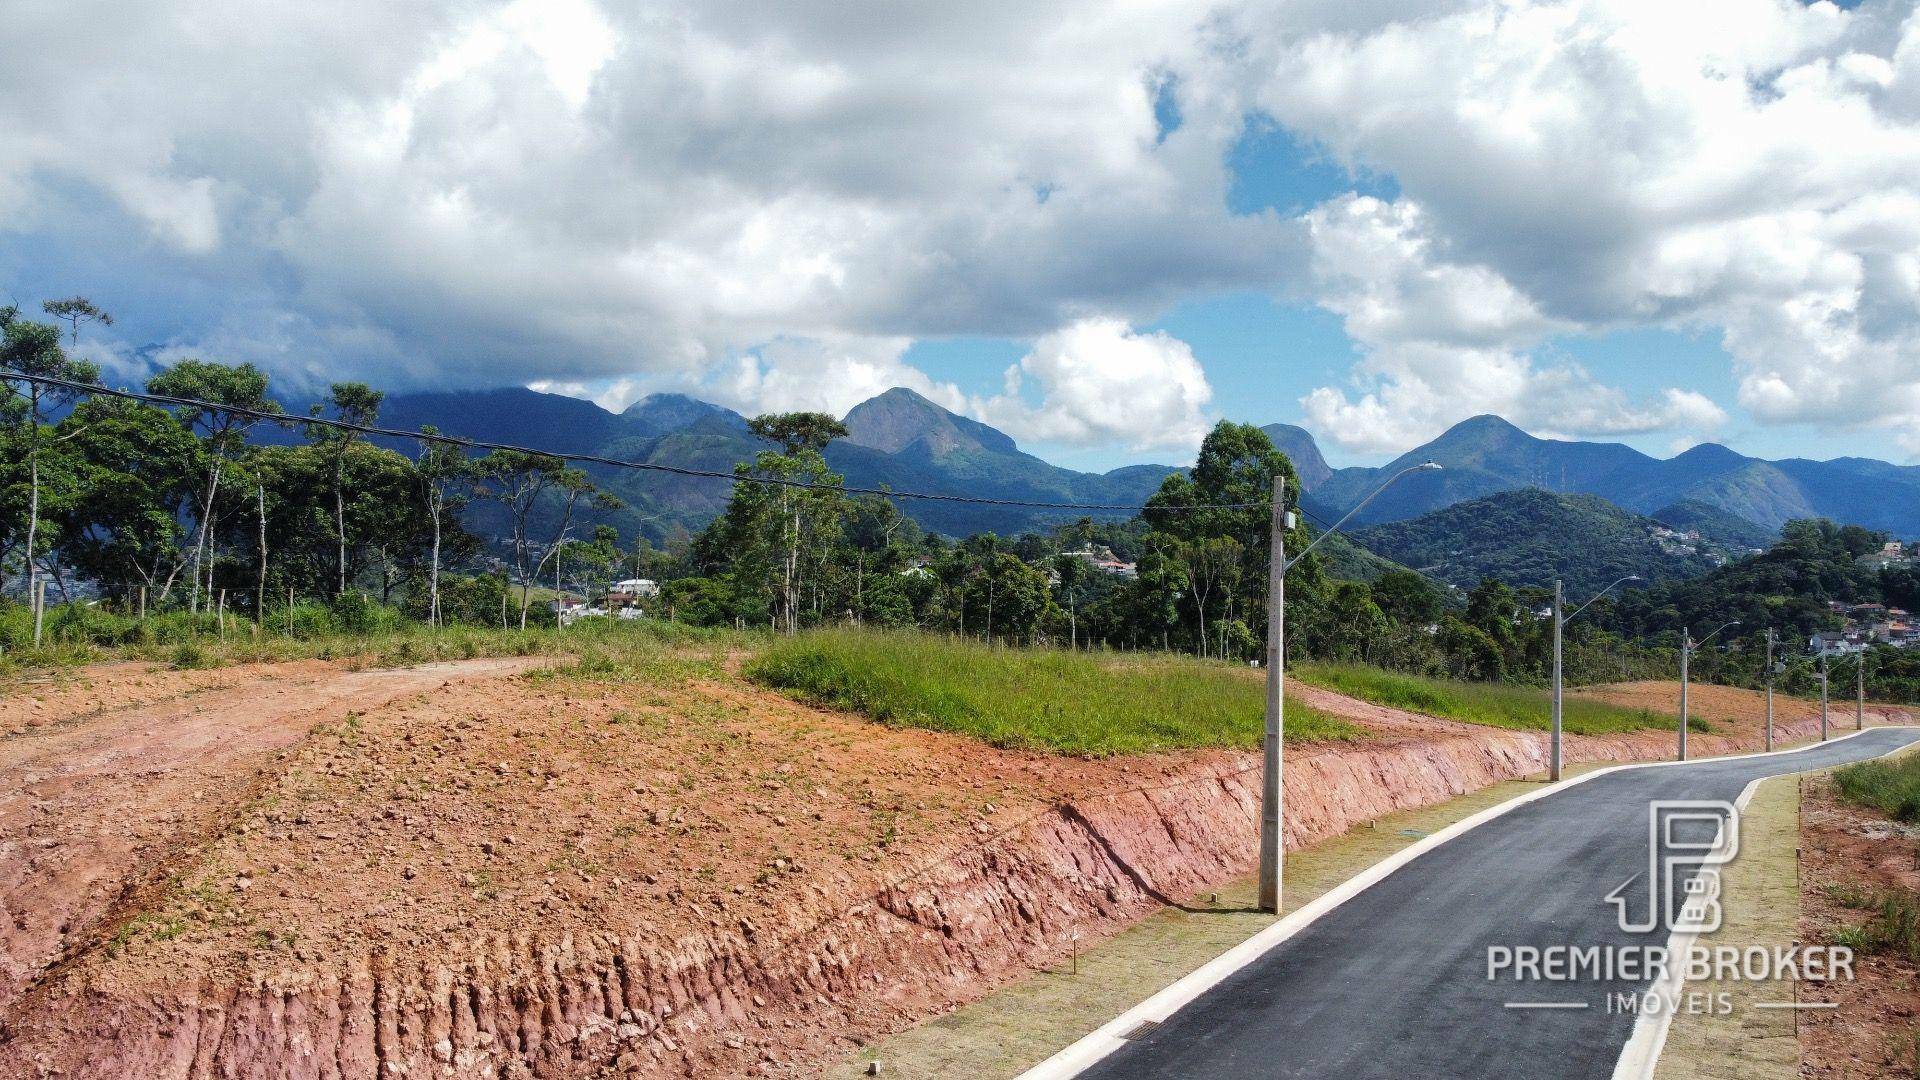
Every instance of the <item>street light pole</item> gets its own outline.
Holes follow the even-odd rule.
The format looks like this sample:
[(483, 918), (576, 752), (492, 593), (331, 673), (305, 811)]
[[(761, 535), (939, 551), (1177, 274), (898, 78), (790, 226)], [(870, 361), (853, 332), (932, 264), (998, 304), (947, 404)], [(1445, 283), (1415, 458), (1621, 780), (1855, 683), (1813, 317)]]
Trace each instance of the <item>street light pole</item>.
[(1279, 913), (1281, 876), (1281, 825), (1283, 747), (1281, 738), (1284, 706), (1284, 590), (1287, 562), (1285, 552), (1285, 479), (1278, 473), (1273, 478), (1271, 521), (1270, 580), (1266, 663), (1267, 677), (1263, 754), (1263, 770), (1260, 847), (1259, 906), (1262, 911)]
[(1683, 761), (1687, 760), (1688, 726), (1689, 720), (1690, 656), (1700, 646), (1730, 627), (1739, 625), (1740, 620), (1732, 620), (1722, 625), (1698, 641), (1692, 641), (1689, 629), (1683, 628), (1681, 647), (1681, 691), (1678, 739), (1678, 760)]
[(1552, 672), (1553, 684), (1551, 718), (1550, 761), (1549, 782), (1557, 782), (1562, 779), (1563, 715), (1563, 635), (1565, 620), (1563, 610), (1564, 590), (1562, 581), (1556, 577), (1554, 585), (1553, 613), (1553, 651)]
[(1285, 481), (1279, 474), (1273, 478), (1269, 575), (1266, 708), (1263, 741), (1263, 764), (1258, 905), (1261, 911), (1276, 914), (1280, 911), (1283, 849), (1281, 828), (1283, 807), (1284, 627), (1285, 573), (1387, 488), (1411, 472), (1439, 470), (1441, 466), (1431, 461), (1397, 471), (1291, 559), (1285, 555), (1284, 538), (1293, 516), (1285, 507)]
[(1563, 776), (1563, 633), (1564, 625), (1613, 589), (1626, 582), (1642, 580), (1639, 575), (1628, 575), (1609, 584), (1572, 612), (1563, 614), (1564, 592), (1562, 581), (1556, 578), (1553, 609), (1554, 631), (1553, 683), (1550, 763), (1549, 780), (1558, 782)]
[(1774, 732), (1774, 664), (1775, 630), (1769, 626), (1767, 633), (1767, 649), (1765, 670), (1766, 680), (1766, 707), (1765, 750), (1771, 752), (1773, 748)]
[(1677, 760), (1686, 761), (1687, 751), (1689, 707), (1689, 665), (1692, 646), (1690, 635), (1690, 628), (1683, 628), (1680, 661), (1680, 673), (1681, 687), (1678, 732), (1678, 753)]
[(1829, 653), (1823, 649), (1821, 656), (1821, 698), (1820, 702), (1821, 720), (1821, 742), (1827, 741), (1829, 725), (1828, 716), (1828, 697)]
[(1864, 675), (1866, 654), (1864, 646), (1862, 652), (1857, 655), (1856, 724), (1856, 730), (1864, 730)]

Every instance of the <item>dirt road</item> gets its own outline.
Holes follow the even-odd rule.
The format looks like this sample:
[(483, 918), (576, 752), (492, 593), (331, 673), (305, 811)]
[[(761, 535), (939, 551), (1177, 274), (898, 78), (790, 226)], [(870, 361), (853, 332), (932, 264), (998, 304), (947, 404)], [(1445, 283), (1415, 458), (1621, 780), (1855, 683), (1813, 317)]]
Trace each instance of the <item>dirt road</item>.
[(478, 660), (395, 670), (353, 672), (320, 662), (271, 665), (216, 679), (155, 678), (150, 691), (121, 706), (58, 690), (40, 696), (16, 695), (9, 711), (33, 714), (34, 725), (0, 739), (0, 1022), (30, 985), (63, 959), (113, 937), (123, 919), (221, 830), (270, 773), (269, 765), (318, 725), (346, 720), (355, 713), (459, 681), (502, 674), (527, 666), (522, 660)]

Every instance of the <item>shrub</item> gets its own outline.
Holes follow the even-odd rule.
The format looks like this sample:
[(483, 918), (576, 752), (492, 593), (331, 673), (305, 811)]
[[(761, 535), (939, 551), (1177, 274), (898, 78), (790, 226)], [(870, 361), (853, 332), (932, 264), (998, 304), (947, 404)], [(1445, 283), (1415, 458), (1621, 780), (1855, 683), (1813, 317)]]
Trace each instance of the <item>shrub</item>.
[(1911, 961), (1920, 961), (1920, 896), (1905, 889), (1886, 889), (1867, 897), (1865, 903), (1854, 905), (1873, 911), (1866, 922), (1856, 927), (1842, 928), (1834, 933), (1834, 942), (1862, 953), (1877, 953), (1895, 955)]
[(1877, 810), (1898, 821), (1910, 824), (1920, 821), (1920, 754), (1908, 754), (1896, 759), (1860, 762), (1837, 770), (1834, 775), (1836, 786), (1841, 797), (1851, 802)]

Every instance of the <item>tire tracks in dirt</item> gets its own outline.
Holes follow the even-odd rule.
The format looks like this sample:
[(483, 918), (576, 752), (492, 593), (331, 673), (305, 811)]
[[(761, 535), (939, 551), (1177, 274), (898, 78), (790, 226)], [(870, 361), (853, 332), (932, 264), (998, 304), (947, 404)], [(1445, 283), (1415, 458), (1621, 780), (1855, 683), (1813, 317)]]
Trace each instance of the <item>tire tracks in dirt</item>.
[(197, 857), (272, 780), (285, 756), (320, 725), (440, 689), (454, 682), (523, 672), (536, 661), (515, 658), (444, 663), (390, 670), (281, 672), (223, 687), (190, 689), (155, 700), (71, 716), (0, 744), (0, 1032), (48, 978), (102, 946), (157, 899), (177, 870)]

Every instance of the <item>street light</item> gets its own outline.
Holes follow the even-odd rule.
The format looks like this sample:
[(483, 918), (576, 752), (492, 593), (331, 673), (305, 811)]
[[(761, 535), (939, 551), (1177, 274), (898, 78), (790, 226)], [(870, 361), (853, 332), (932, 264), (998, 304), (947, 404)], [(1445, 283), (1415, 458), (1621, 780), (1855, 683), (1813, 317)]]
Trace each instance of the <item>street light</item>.
[(1821, 659), (1821, 698), (1820, 702), (1821, 716), (1821, 742), (1827, 741), (1829, 728), (1828, 715), (1829, 650), (1823, 648), (1820, 655)]
[[(1864, 726), (1864, 676), (1866, 653), (1864, 644), (1862, 650), (1855, 655), (1856, 665), (1856, 730), (1862, 730)], [(1831, 651), (1823, 647), (1821, 654), (1821, 700), (1822, 740), (1826, 741), (1828, 732), (1828, 681), (1829, 671), (1828, 658)]]
[(1865, 663), (1867, 655), (1866, 648), (1863, 643), (1862, 651), (1856, 655), (1857, 664), (1856, 673), (1857, 677), (1856, 692), (1856, 730), (1864, 730), (1864, 683)]
[(1689, 677), (1690, 655), (1700, 646), (1730, 627), (1739, 625), (1741, 620), (1732, 620), (1720, 626), (1697, 642), (1692, 640), (1688, 629), (1683, 628), (1680, 671), (1681, 685), (1677, 760), (1684, 761), (1687, 757), (1689, 706)]
[(1765, 670), (1766, 678), (1766, 709), (1765, 750), (1769, 752), (1773, 751), (1774, 733), (1774, 684), (1776, 676), (1784, 668), (1784, 664), (1776, 664), (1774, 657), (1776, 638), (1774, 628), (1769, 627), (1767, 631), (1767, 649)]
[(1555, 583), (1553, 610), (1553, 683), (1550, 766), (1549, 780), (1558, 782), (1562, 777), (1563, 677), (1562, 644), (1564, 625), (1601, 597), (1623, 583), (1644, 580), (1638, 575), (1627, 575), (1608, 585), (1569, 614), (1563, 614), (1563, 585), (1558, 578)]
[(1305, 547), (1292, 561), (1285, 556), (1284, 535), (1294, 516), (1285, 507), (1285, 486), (1283, 476), (1274, 476), (1271, 508), (1270, 574), (1267, 655), (1267, 689), (1263, 747), (1259, 888), (1259, 910), (1276, 914), (1280, 911), (1282, 778), (1282, 721), (1284, 706), (1284, 586), (1286, 572), (1391, 485), (1412, 472), (1441, 470), (1440, 464), (1430, 461), (1397, 471)]

